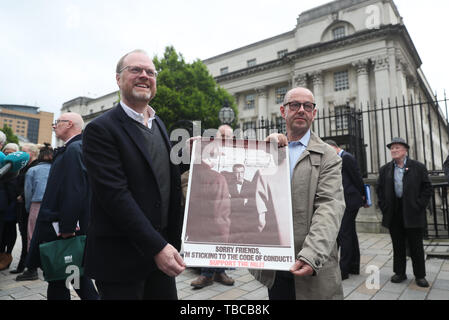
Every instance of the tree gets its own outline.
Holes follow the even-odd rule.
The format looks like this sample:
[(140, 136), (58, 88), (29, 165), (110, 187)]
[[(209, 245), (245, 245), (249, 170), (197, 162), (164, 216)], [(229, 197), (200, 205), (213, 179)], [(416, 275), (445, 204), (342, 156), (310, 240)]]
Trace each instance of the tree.
[(234, 110), (237, 120), (237, 108), (233, 96), (218, 85), (203, 63), (199, 59), (191, 63), (186, 63), (182, 55), (177, 53), (174, 47), (170, 46), (165, 48), (165, 52), (162, 58), (154, 57), (153, 61), (159, 74), (157, 81), (157, 94), (150, 104), (156, 108), (159, 117), (163, 120), (169, 130), (173, 129), (176, 122), (183, 120), (201, 121), (202, 129), (216, 128), (221, 124), (218, 115), (226, 100), (229, 102), (229, 106)]
[(8, 143), (14, 143), (19, 144), (19, 140), (18, 138), (13, 132), (11, 128), (5, 124), (1, 130), (6, 136), (6, 141), (5, 145)]

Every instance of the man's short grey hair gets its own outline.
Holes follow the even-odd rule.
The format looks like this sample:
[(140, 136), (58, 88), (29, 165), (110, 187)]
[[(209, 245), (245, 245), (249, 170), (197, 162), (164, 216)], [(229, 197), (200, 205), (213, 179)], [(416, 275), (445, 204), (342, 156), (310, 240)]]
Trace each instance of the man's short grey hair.
[(327, 140), (324, 142), (331, 146), (339, 148), (338, 144), (333, 140), (327, 139), (329, 140)]
[(119, 74), (120, 74), (123, 67), (124, 67), (123, 64), (124, 61), (127, 56), (133, 53), (142, 53), (148, 56), (149, 56), (147, 52), (144, 50), (140, 49), (136, 49), (126, 54), (122, 57), (120, 59), (117, 64), (116, 69), (116, 73)]
[(0, 149), (6, 142), (6, 136), (4, 132), (2, 131), (0, 131)]

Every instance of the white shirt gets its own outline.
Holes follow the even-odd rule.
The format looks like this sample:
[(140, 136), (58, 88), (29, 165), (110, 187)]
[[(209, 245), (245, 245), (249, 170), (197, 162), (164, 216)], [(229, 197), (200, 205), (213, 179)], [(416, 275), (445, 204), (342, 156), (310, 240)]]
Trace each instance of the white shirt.
[(238, 183), (237, 185), (237, 189), (239, 194), (241, 193), (242, 186), (243, 185)]
[[(125, 113), (131, 118), (136, 121), (145, 125), (144, 122), (144, 115), (143, 113), (139, 113), (134, 110), (126, 105), (123, 101), (119, 101)], [(150, 117), (148, 120), (147, 127), (151, 129), (152, 127), (152, 122), (155, 118), (155, 111), (152, 107), (148, 106), (148, 110)]]

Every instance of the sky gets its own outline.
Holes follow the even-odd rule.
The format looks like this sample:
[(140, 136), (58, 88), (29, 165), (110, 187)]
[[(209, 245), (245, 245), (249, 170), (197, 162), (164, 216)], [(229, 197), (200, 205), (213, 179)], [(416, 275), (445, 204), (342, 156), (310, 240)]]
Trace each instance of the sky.
[[(295, 29), (297, 16), (302, 12), (329, 2), (329, 0), (191, 0), (187, 1), (175, 0), (160, 1), (146, 0), (125, 1), (119, 0), (97, 0), (93, 1), (79, 0), (0, 0), (0, 104), (21, 104), (40, 107), (42, 111), (53, 112), (58, 116), (63, 103), (79, 96), (97, 98), (117, 90), (115, 79), (115, 66), (121, 56), (135, 48), (145, 49), (151, 56), (162, 56), (166, 46), (172, 45), (190, 62), (196, 59), (205, 59)], [(449, 27), (449, 0), (394, 0), (423, 62), (422, 69), (433, 90), (443, 93), (443, 89), (449, 90), (448, 65), (446, 61), (449, 43), (445, 37)]]

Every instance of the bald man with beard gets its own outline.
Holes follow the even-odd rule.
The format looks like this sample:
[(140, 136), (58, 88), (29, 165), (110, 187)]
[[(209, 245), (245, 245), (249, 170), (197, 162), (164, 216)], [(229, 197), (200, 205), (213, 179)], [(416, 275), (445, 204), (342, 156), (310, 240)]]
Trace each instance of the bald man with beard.
[[(75, 113), (65, 113), (60, 116), (52, 126), (57, 138), (64, 141), (64, 145), (55, 151), (45, 191), (30, 246), (30, 250), (26, 264), (29, 269), (41, 267), (39, 244), (56, 240), (60, 237), (65, 238), (86, 234), (90, 213), (91, 188), (88, 182), (87, 174), (82, 155), (82, 132), (84, 125), (82, 117)], [(47, 300), (70, 300), (70, 290), (66, 287), (65, 280), (48, 282)], [(79, 288), (74, 287), (79, 297), (84, 300), (98, 300), (99, 296), (90, 279), (82, 275), (79, 282)], [(59, 228), (59, 234), (52, 225), (56, 222)]]

